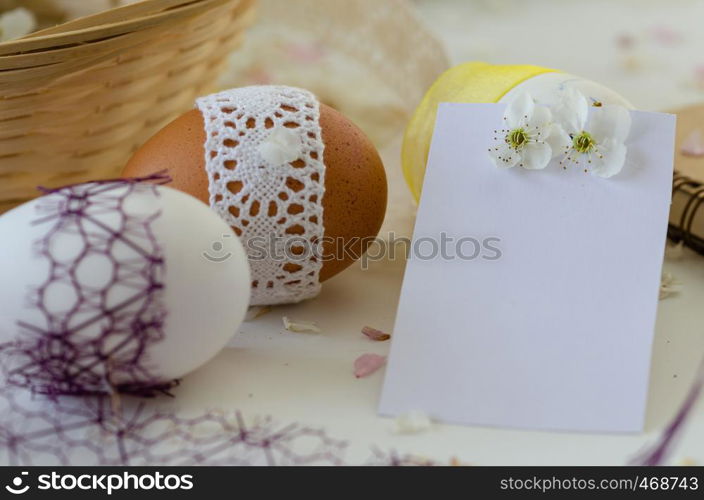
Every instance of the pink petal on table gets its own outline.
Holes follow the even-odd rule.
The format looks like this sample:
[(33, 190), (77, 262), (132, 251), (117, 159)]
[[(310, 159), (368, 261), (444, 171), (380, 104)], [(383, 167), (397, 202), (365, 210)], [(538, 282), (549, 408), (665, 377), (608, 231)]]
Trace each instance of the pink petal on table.
[(704, 142), (701, 131), (699, 129), (695, 129), (688, 135), (681, 145), (680, 150), (681, 154), (688, 156), (697, 157), (704, 156)]
[(318, 44), (290, 44), (288, 47), (288, 54), (294, 59), (300, 62), (307, 63), (315, 63), (322, 59), (324, 55), (323, 48)]
[(678, 43), (682, 40), (682, 36), (680, 32), (669, 26), (661, 24), (654, 26), (650, 29), (650, 33), (653, 39), (659, 43), (663, 45), (670, 45)]
[(361, 332), (371, 340), (376, 341), (385, 341), (390, 339), (390, 335), (384, 332), (374, 328), (367, 326), (362, 328)]
[(375, 372), (384, 365), (387, 357), (370, 353), (366, 353), (357, 358), (354, 362), (354, 373), (355, 377), (360, 378), (365, 377)]

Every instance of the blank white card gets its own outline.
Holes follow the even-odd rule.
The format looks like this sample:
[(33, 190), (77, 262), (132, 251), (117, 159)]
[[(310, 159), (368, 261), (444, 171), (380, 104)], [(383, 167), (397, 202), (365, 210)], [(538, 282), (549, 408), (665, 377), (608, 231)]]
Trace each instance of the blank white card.
[(407, 265), (380, 407), (381, 414), (394, 415), (417, 409), (442, 422), (555, 430), (634, 432), (643, 428), (653, 336), (672, 185), (675, 116), (633, 111), (626, 164), (621, 172), (606, 180), (573, 166), (564, 171), (555, 159), (543, 170), (497, 169), (486, 154), (505, 109), (502, 104), (442, 104), (439, 109), (414, 235), (415, 249)]

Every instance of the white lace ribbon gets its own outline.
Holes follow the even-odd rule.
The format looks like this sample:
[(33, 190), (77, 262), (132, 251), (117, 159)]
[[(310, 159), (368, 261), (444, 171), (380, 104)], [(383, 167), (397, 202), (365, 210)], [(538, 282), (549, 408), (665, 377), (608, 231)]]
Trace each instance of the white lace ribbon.
[(309, 91), (283, 86), (253, 86), (225, 91), (198, 99), (195, 103), (203, 115), (207, 137), (205, 144), (205, 164), (209, 179), (210, 205), (239, 235), (247, 251), (252, 273), (252, 305), (261, 305), (297, 302), (317, 295), (320, 291), (319, 274), (322, 264), (317, 247), (322, 241), (324, 232), (322, 200), (324, 189), (323, 145), (319, 120), (319, 102)]

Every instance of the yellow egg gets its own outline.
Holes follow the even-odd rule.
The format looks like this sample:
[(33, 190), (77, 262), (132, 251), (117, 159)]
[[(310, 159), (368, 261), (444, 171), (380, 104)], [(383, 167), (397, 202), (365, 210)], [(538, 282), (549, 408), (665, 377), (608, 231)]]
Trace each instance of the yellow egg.
[(416, 109), (406, 129), (402, 149), (402, 166), (405, 178), (414, 197), (418, 200), (420, 196), (430, 144), (434, 127), (438, 104), (442, 102), (463, 103), (486, 103), (505, 102), (518, 92), (526, 92), (548, 103), (557, 96), (559, 89), (566, 84), (574, 87), (591, 97), (607, 104), (618, 104), (628, 107), (632, 107), (626, 100), (615, 92), (599, 84), (589, 80), (552, 69), (529, 65), (494, 65), (482, 62), (468, 62), (451, 68), (441, 75), (429, 89)]

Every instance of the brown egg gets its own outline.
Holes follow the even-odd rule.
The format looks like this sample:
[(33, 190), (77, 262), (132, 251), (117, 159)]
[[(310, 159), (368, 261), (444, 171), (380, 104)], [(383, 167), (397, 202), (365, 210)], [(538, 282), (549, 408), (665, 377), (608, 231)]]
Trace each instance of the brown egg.
[[(322, 201), (325, 243), (323, 247), (324, 261), (319, 275), (320, 281), (325, 281), (350, 265), (361, 256), (378, 232), (384, 219), (387, 199), (387, 184), (383, 164), (374, 146), (366, 135), (345, 116), (328, 106), (320, 104), (320, 123), (324, 145), (325, 193)], [(206, 139), (203, 118), (199, 110), (195, 109), (180, 116), (157, 133), (135, 152), (123, 171), (123, 177), (138, 177), (164, 170), (173, 178), (169, 186), (188, 193), (205, 202), (209, 201), (208, 176), (204, 168), (204, 144)]]

